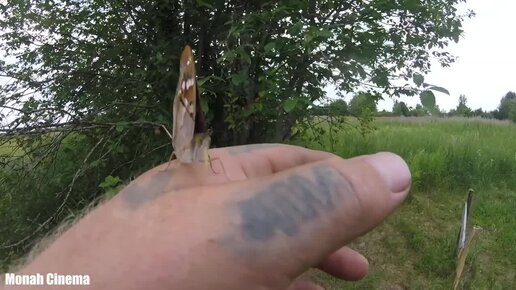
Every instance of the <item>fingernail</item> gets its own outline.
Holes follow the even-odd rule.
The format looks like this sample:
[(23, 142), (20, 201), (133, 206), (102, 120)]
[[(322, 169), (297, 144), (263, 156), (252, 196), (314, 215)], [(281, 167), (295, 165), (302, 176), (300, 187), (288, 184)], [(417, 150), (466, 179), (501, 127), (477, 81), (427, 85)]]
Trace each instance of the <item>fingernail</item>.
[(410, 185), (411, 179), (411, 174), (407, 164), (401, 157), (395, 154), (387, 152), (382, 152), (372, 155), (368, 156), (364, 159), (370, 164), (377, 170), (387, 183), (389, 188), (392, 192), (397, 193), (405, 190)]

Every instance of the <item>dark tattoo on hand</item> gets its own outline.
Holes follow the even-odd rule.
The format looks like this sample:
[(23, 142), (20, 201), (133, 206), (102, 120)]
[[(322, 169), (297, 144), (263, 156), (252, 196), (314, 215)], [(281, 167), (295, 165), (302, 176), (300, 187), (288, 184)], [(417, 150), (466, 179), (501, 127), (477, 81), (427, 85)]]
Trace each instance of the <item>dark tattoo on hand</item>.
[(148, 184), (142, 184), (137, 181), (131, 183), (128, 187), (124, 189), (121, 193), (122, 198), (131, 209), (136, 209), (154, 200), (165, 192), (166, 185), (169, 183), (173, 175), (173, 171), (169, 170), (167, 171), (159, 172), (152, 176), (152, 177), (148, 182)]
[(320, 165), (312, 168), (313, 179), (296, 174), (289, 177), (282, 181), (275, 182), (249, 199), (239, 203), (239, 209), (241, 213), (243, 237), (247, 240), (264, 241), (273, 237), (278, 230), (289, 236), (293, 236), (298, 233), (302, 225), (335, 208), (336, 204), (341, 198), (343, 192), (353, 192), (353, 188), (350, 182), (330, 166)]

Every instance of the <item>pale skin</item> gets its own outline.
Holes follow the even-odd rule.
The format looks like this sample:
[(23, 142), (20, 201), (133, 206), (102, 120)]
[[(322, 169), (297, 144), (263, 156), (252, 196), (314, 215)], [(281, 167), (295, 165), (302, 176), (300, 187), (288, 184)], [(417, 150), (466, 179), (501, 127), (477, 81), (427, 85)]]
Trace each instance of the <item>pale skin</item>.
[(209, 150), (215, 172), (202, 163), (182, 164), (175, 160), (152, 169), (138, 177), (113, 198), (97, 207), (58, 238), (43, 252), (17, 273), (24, 274), (37, 273), (90, 274), (92, 286), (79, 289), (236, 289), (323, 289), (314, 283), (296, 278), (308, 269), (316, 267), (344, 280), (359, 280), (368, 273), (368, 261), (361, 255), (345, 245), (377, 226), (403, 202), (410, 188), (411, 176), (406, 164), (399, 156), (389, 153), (382, 153), (345, 160), (329, 153), (292, 146), (272, 144), (260, 144)]

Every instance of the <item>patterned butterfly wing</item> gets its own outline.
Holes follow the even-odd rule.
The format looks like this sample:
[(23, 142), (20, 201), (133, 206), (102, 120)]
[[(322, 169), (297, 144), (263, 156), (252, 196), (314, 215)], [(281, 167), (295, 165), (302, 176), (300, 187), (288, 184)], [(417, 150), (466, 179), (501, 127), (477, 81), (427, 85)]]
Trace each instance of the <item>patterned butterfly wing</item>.
[(187, 45), (181, 54), (180, 63), (180, 71), (178, 83), (173, 104), (173, 121), (172, 144), (174, 148), (174, 153), (179, 160), (183, 162), (190, 163), (194, 161), (193, 146), (196, 123), (197, 95), (195, 65), (191, 48)]
[(210, 133), (207, 128), (205, 118), (201, 108), (201, 104), (198, 91), (197, 90), (196, 102), (197, 106), (196, 108), (194, 137), (192, 141), (192, 157), (194, 161), (209, 161), (208, 150), (210, 146), (211, 140)]

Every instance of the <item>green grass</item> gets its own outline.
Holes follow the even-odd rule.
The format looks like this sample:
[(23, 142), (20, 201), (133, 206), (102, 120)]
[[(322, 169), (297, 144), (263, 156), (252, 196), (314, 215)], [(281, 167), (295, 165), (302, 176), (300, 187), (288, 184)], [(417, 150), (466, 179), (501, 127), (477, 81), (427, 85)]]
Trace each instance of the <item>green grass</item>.
[[(350, 129), (337, 135), (339, 141), (334, 151), (341, 156), (346, 157), (383, 151), (396, 152), (408, 162), (413, 178), (413, 187), (409, 197), (401, 208), (384, 223), (373, 231), (354, 242), (351, 246), (365, 254), (370, 262), (370, 273), (364, 280), (357, 283), (342, 282), (317, 271), (311, 271), (308, 275), (329, 289), (452, 289), (456, 263), (455, 246), (463, 207), (468, 187), (475, 190), (472, 213), (472, 224), (482, 228), (480, 236), (469, 255), (465, 270), (466, 283), (463, 289), (512, 289), (516, 283), (516, 178), (516, 125), (511, 123), (465, 119), (381, 118), (375, 122), (376, 130), (365, 137)], [(314, 143), (305, 145), (315, 148), (327, 147)]]

